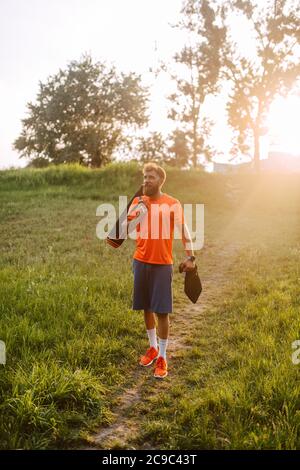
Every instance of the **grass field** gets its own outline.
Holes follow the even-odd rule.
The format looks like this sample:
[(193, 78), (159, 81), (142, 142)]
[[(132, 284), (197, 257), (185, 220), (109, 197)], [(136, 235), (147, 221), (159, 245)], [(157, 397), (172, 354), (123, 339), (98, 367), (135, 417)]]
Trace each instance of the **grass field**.
[[(134, 244), (129, 240), (117, 251), (96, 238), (96, 207), (103, 202), (117, 203), (119, 194), (131, 195), (140, 183), (140, 170), (136, 165), (118, 164), (94, 171), (74, 166), (33, 170), (9, 170), (0, 172), (0, 339), (6, 342), (7, 362), (0, 367), (0, 445), (2, 449), (68, 448), (81, 446), (92, 429), (113, 423), (119, 393), (132, 382), (132, 374), (137, 368), (137, 359), (147, 344), (141, 314), (131, 311), (132, 276), (131, 261)], [(289, 448), (300, 448), (299, 366), (292, 364), (292, 342), (300, 338), (300, 272), (300, 178), (296, 176), (231, 177), (170, 169), (164, 190), (185, 202), (205, 203), (205, 245), (198, 258), (204, 286), (216, 272), (225, 276), (226, 284), (221, 295), (216, 282), (214, 297), (196, 321), (181, 356), (175, 360), (169, 379), (161, 385), (147, 377), (140, 391), (141, 398), (128, 413), (139, 425), (139, 434), (131, 439), (137, 449), (146, 443), (156, 448)], [(182, 277), (174, 270), (175, 321), (189, 304), (182, 294)], [(175, 242), (175, 265), (184, 254), (179, 243)], [(226, 268), (222, 258), (231, 260)]]

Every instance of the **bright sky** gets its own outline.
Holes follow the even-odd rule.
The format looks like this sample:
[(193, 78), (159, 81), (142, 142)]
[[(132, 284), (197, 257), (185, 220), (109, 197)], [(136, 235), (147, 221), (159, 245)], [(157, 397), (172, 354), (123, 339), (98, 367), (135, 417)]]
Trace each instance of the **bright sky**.
[[(181, 5), (181, 0), (44, 0), (0, 0), (0, 61), (1, 65), (0, 82), (0, 168), (25, 164), (24, 159), (18, 160), (18, 155), (12, 148), (12, 143), (21, 131), (21, 119), (26, 115), (26, 102), (35, 100), (39, 81), (45, 81), (48, 76), (56, 73), (60, 67), (64, 68), (70, 60), (79, 59), (84, 52), (91, 53), (94, 59), (114, 62), (118, 69), (146, 74), (151, 66), (157, 65), (158, 55), (163, 59), (168, 59), (180, 46), (180, 35), (167, 24), (176, 22)], [(160, 109), (154, 109), (152, 119), (160, 117)], [(158, 49), (155, 53), (155, 41)]]
[[(115, 64), (120, 71), (134, 71), (143, 75), (144, 83), (148, 84), (152, 78), (148, 68), (157, 66), (160, 59), (167, 61), (171, 59), (175, 51), (181, 50), (184, 40), (183, 34), (169, 25), (178, 21), (182, 0), (0, 0), (0, 62), (1, 66), (0, 83), (0, 168), (12, 166), (24, 166), (27, 161), (18, 159), (18, 155), (12, 148), (12, 144), (21, 131), (21, 120), (26, 114), (26, 103), (35, 100), (39, 81), (45, 81), (49, 75), (56, 74), (59, 68), (64, 68), (71, 60), (78, 59), (86, 52), (90, 53), (95, 60), (106, 60)], [(169, 91), (167, 78), (159, 77), (152, 91), (152, 111), (150, 127), (157, 131), (166, 129), (167, 104), (165, 97)], [(214, 139), (225, 153), (229, 150), (223, 136), (228, 133), (224, 116), (225, 103), (222, 97), (211, 98), (208, 104), (209, 109), (214, 111), (218, 121), (214, 131)], [(249, 50), (249, 43), (243, 43), (244, 25), (239, 22), (233, 23), (232, 32), (241, 46)], [(280, 118), (281, 114), (279, 105), (277, 125), (280, 131)], [(299, 132), (295, 132), (298, 139)]]

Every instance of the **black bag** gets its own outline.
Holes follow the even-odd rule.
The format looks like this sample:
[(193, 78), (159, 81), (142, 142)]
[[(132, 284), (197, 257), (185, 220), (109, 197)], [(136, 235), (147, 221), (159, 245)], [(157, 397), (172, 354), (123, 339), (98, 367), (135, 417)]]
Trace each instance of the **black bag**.
[[(202, 286), (200, 278), (198, 273), (197, 264), (194, 269), (190, 271), (185, 272), (184, 289), (184, 291), (188, 298), (194, 303), (196, 303), (202, 291)], [(182, 273), (184, 264), (182, 262), (179, 266), (179, 272)]]
[(120, 236), (120, 220), (124, 219), (127, 215), (130, 207), (134, 198), (138, 197), (143, 195), (143, 187), (142, 185), (130, 200), (126, 208), (121, 215), (117, 221), (115, 225), (107, 237), (106, 242), (111, 246), (115, 248), (117, 248), (121, 246), (125, 239), (126, 238), (119, 238)]

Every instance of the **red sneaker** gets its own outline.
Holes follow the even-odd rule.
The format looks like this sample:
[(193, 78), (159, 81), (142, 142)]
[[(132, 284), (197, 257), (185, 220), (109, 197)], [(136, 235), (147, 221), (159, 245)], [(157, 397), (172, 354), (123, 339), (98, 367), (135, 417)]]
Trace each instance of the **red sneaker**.
[(144, 356), (141, 356), (140, 361), (140, 365), (147, 367), (148, 366), (152, 364), (157, 357), (158, 355), (158, 350), (153, 347), (150, 347), (146, 352)]
[(154, 377), (159, 378), (161, 379), (166, 377), (168, 374), (167, 367), (167, 363), (165, 359), (161, 356), (157, 358), (157, 360), (154, 373)]

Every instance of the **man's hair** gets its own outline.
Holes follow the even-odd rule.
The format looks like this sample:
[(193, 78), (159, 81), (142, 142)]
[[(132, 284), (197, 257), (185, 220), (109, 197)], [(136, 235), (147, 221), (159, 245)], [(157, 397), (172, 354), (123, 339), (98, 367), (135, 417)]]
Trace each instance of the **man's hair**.
[(165, 170), (154, 162), (148, 162), (150, 163), (146, 163), (143, 167), (143, 171), (145, 172), (150, 171), (154, 171), (159, 176), (162, 181), (161, 186), (163, 185), (166, 179), (166, 174)]

